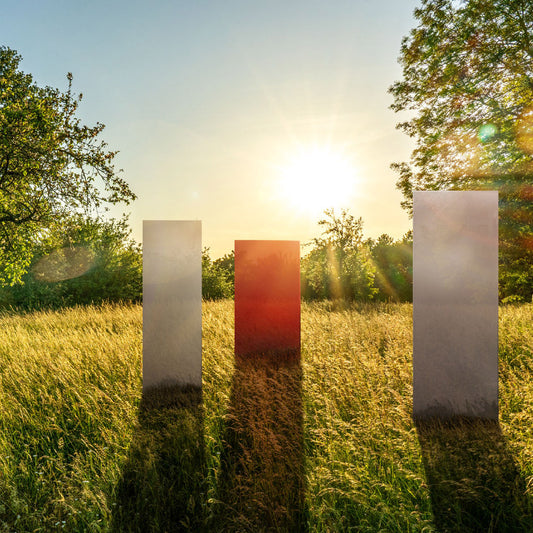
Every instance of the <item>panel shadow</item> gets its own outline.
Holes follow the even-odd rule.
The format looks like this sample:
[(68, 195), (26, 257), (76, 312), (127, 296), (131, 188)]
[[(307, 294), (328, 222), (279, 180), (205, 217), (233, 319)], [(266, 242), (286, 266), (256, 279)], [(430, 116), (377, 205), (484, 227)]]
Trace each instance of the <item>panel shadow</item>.
[(138, 416), (138, 423), (121, 479), (117, 487), (111, 531), (115, 533), (136, 532), (153, 532), (206, 531), (206, 482), (207, 478), (204, 443), (204, 431), (201, 388), (189, 386), (185, 387), (176, 386), (152, 389), (143, 393)]
[(255, 356), (236, 356), (231, 398), (226, 422), (215, 512), (214, 531), (247, 531), (254, 532), (279, 531), (302, 532), (307, 531), (307, 515), (305, 507), (305, 477), (303, 443), (302, 378), (299, 350), (281, 353), (270, 352)]
[(427, 482), (429, 488), (436, 529), (440, 532), (533, 532), (533, 509), (530, 497), (526, 493), (526, 484), (519, 471), (497, 421), (459, 418), (445, 421), (434, 419), (416, 422), (421, 447)]

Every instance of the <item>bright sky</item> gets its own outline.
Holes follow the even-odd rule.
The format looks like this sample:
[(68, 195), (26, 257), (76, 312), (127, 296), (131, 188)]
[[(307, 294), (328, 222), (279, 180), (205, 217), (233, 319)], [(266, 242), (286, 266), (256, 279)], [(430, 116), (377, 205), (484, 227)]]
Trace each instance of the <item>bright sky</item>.
[(21, 0), (4, 3), (0, 17), (0, 44), (16, 49), (23, 57), (22, 70), (32, 74), (38, 84), (67, 89), (66, 72), (74, 74), (74, 90), (85, 94), (79, 113), (85, 124), (105, 123), (102, 136), (111, 149), (120, 151), (115, 161), (138, 198), (134, 204), (112, 210), (114, 216), (128, 211), (135, 240), (142, 241), (142, 219), (202, 219), (204, 246), (210, 246), (212, 258), (231, 251), (234, 239), (285, 239), (306, 241), (320, 233), (317, 223), (323, 209), (347, 207), (356, 217), (363, 216), (365, 237), (386, 233), (399, 238), (412, 224), (400, 206), (401, 194), (395, 189), (396, 175), (389, 167), (391, 162), (408, 160), (413, 145), (394, 125), (402, 119), (388, 108), (393, 101), (386, 89), (402, 75), (397, 61), (401, 40), (415, 24), (412, 14), (419, 0), (253, 1), (246, 0), (180, 1), (95, 0), (91, 2)]

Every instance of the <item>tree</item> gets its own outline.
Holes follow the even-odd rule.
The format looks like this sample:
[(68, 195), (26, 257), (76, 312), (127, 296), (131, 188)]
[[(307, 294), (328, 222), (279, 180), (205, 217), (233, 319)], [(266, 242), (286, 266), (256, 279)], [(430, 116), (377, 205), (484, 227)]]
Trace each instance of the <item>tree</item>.
[(230, 253), (227, 253), (223, 256), (213, 261), (214, 265), (221, 269), (225, 272), (226, 279), (230, 282), (233, 287), (234, 283), (235, 263), (235, 254), (233, 249)]
[(356, 218), (343, 209), (338, 218), (332, 209), (324, 211), (326, 218), (319, 221), (319, 225), (324, 227), (323, 236), (312, 240), (314, 247), (302, 260), (301, 268), (302, 278), (302, 297), (310, 299), (316, 299), (353, 300), (364, 301), (372, 299), (378, 290), (374, 286), (374, 276), (375, 272), (369, 252), (363, 241), (362, 229), (363, 223), (361, 218)]
[(214, 300), (233, 297), (234, 293), (234, 267), (233, 254), (226, 254), (223, 258), (217, 259), (213, 261), (210, 257), (208, 247), (204, 247), (202, 251), (202, 297), (207, 300)]
[(391, 166), (400, 173), (397, 185), (404, 195), (403, 207), (411, 210), (413, 190), (464, 189), (498, 189), (500, 193), (500, 295), (502, 299), (530, 300), (533, 288), (533, 185), (533, 3), (529, 0), (422, 0), (422, 6), (414, 12), (419, 23), (402, 42), (399, 60), (403, 68), (403, 79), (393, 84), (389, 90), (394, 97), (393, 110), (414, 112), (409, 120), (397, 124), (399, 128), (416, 140), (410, 163), (396, 163)]
[(412, 231), (408, 231), (401, 240), (396, 241), (387, 234), (382, 234), (377, 240), (369, 239), (366, 242), (370, 250), (373, 262), (376, 269), (375, 278), (375, 286), (379, 291), (375, 298), (381, 300), (404, 301), (412, 301), (412, 274), (413, 270), (412, 255), (413, 248)]
[(107, 204), (134, 200), (135, 196), (125, 181), (114, 171), (113, 160), (117, 152), (108, 151), (106, 143), (98, 139), (105, 125), (99, 123), (91, 127), (82, 124), (75, 114), (83, 95), (73, 96), (72, 91), (72, 74), (67, 74), (68, 86), (66, 93), (50, 87), (39, 87), (33, 81), (32, 76), (21, 71), (18, 66), (22, 58), (16, 51), (0, 46), (0, 284), (12, 284), (19, 281), (31, 262), (31, 251), (34, 244), (52, 223), (76, 213), (91, 214)]
[(29, 271), (22, 275), (21, 283), (0, 288), (0, 306), (10, 306), (27, 309), (44, 308), (56, 308), (65, 306), (106, 302), (139, 302), (142, 298), (142, 247), (131, 238), (131, 230), (125, 217), (119, 220), (107, 220), (100, 218), (89, 218), (79, 214), (62, 219), (61, 223), (49, 228), (44, 238), (32, 248), (32, 259)]

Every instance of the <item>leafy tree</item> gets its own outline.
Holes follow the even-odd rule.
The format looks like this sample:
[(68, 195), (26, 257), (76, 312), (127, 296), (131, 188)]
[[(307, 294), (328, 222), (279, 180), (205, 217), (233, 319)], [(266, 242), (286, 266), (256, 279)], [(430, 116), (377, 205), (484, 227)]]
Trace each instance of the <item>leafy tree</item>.
[(412, 252), (413, 246), (412, 231), (409, 231), (401, 240), (395, 241), (393, 238), (386, 234), (381, 235), (377, 240), (368, 239), (367, 244), (370, 249), (373, 262), (376, 269), (375, 278), (375, 285), (379, 292), (375, 298), (379, 300), (406, 301), (412, 301)]
[(33, 82), (32, 76), (19, 70), (20, 57), (15, 51), (5, 47), (0, 48), (0, 284), (18, 282), (31, 263), (33, 248), (43, 231), (54, 223), (75, 213), (90, 214), (109, 203), (128, 202), (136, 198), (126, 183), (115, 171), (113, 162), (116, 152), (108, 151), (106, 143), (98, 139), (105, 125), (98, 123), (92, 127), (82, 124), (76, 113), (82, 95), (72, 95), (72, 74), (67, 74), (68, 88), (66, 93), (50, 87), (40, 87)]
[(74, 215), (55, 224), (42, 233), (40, 242), (31, 249), (32, 260), (29, 272), (22, 275), (21, 283), (0, 288), (0, 305), (29, 309), (40, 308), (54, 308), (79, 304), (101, 303), (105, 301), (118, 302), (134, 302), (142, 300), (142, 254), (140, 245), (131, 238), (131, 231), (125, 217), (120, 220), (106, 220), (99, 218), (88, 218), (83, 215)]
[(399, 60), (403, 68), (403, 79), (389, 88), (394, 97), (394, 111), (412, 111), (411, 118), (398, 124), (399, 128), (416, 140), (410, 163), (396, 163), (392, 165), (399, 173), (398, 187), (404, 195), (403, 207), (412, 208), (412, 190), (465, 189), (498, 189), (500, 193), (500, 297), (514, 300), (530, 300), (533, 288), (533, 185), (533, 3), (529, 0), (422, 0), (422, 6), (414, 11), (418, 24), (403, 41)]
[(319, 225), (324, 227), (323, 236), (312, 240), (314, 247), (302, 260), (301, 266), (302, 278), (302, 297), (310, 299), (358, 300), (363, 301), (372, 299), (378, 290), (374, 286), (374, 276), (375, 272), (367, 246), (363, 242), (362, 230), (363, 222), (361, 218), (356, 219), (344, 209), (338, 218), (332, 210), (325, 210), (326, 218), (319, 221)]
[(218, 267), (224, 270), (227, 280), (234, 284), (235, 262), (235, 254), (233, 249), (231, 252), (226, 254), (220, 258), (216, 259), (213, 263)]
[(234, 257), (233, 253), (227, 254), (222, 258), (213, 261), (209, 255), (209, 248), (205, 247), (202, 251), (202, 295), (204, 299), (211, 300), (229, 298), (234, 295), (234, 260), (232, 261)]

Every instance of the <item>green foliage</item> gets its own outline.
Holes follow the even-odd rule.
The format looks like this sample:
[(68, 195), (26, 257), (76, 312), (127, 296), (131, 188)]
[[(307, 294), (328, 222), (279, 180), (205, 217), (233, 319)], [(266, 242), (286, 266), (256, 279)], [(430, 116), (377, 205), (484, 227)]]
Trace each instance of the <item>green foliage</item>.
[(377, 294), (375, 299), (383, 301), (394, 301), (401, 302), (412, 301), (412, 291), (413, 269), (412, 257), (413, 247), (412, 231), (410, 231), (400, 240), (396, 241), (391, 237), (385, 234), (381, 235), (377, 240), (368, 239), (367, 244), (371, 251), (372, 260), (376, 269), (375, 280), (375, 285), (379, 292)]
[[(317, 223), (323, 227), (323, 236), (312, 240), (313, 248), (301, 259), (301, 272), (302, 298), (309, 300), (333, 299), (339, 301), (367, 301), (371, 300), (390, 301), (412, 301), (412, 232), (408, 232), (401, 241), (397, 241), (384, 234), (375, 241), (371, 239), (363, 240), (363, 222), (361, 218), (357, 219), (345, 210), (337, 217), (333, 210), (326, 210), (325, 217)], [(234, 289), (235, 255), (234, 251), (214, 260), (210, 259), (208, 247), (203, 249), (202, 256), (202, 294), (205, 301), (233, 297)]]
[(131, 237), (131, 232), (126, 217), (120, 220), (91, 219), (81, 215), (75, 215), (49, 228), (47, 232), (40, 235), (41, 240), (32, 250), (33, 257), (29, 272), (22, 276), (22, 283), (0, 289), (0, 304), (4, 306), (12, 306), (25, 309), (68, 306), (82, 304), (125, 301), (135, 302), (142, 300), (142, 258), (141, 247)]
[(226, 279), (232, 283), (234, 283), (235, 263), (235, 254), (233, 250), (231, 252), (226, 254), (220, 258), (213, 261), (213, 264), (218, 268), (225, 271)]
[(306, 299), (330, 299), (351, 301), (352, 300), (364, 301), (373, 299), (378, 290), (374, 286), (375, 269), (372, 262), (368, 248), (362, 241), (362, 230), (363, 222), (361, 218), (356, 219), (344, 209), (338, 218), (332, 210), (325, 210), (326, 219), (319, 220), (318, 224), (324, 227), (323, 237), (313, 239), (314, 248), (301, 260), (302, 297)]
[(0, 284), (12, 284), (20, 280), (30, 264), (35, 242), (41, 232), (58, 221), (75, 213), (90, 213), (107, 203), (128, 202), (136, 198), (125, 181), (115, 171), (112, 161), (117, 152), (108, 151), (105, 142), (98, 139), (105, 125), (99, 123), (91, 127), (82, 124), (76, 113), (82, 95), (74, 96), (71, 89), (72, 75), (68, 74), (68, 89), (64, 93), (54, 88), (37, 86), (30, 75), (19, 70), (20, 57), (15, 51), (5, 47), (0, 48)]
[(530, 266), (533, 262), (533, 106), (533, 3), (523, 0), (424, 0), (414, 14), (419, 23), (402, 42), (400, 61), (403, 68), (403, 79), (389, 88), (394, 97), (394, 111), (414, 111), (410, 119), (397, 126), (414, 139), (417, 144), (410, 161), (391, 165), (400, 173), (397, 185), (404, 195), (403, 207), (412, 208), (412, 190), (465, 189), (498, 189), (500, 194), (500, 299), (530, 301), (533, 293), (533, 273)]
[(234, 252), (227, 254), (222, 258), (217, 259), (213, 261), (209, 255), (209, 248), (204, 248), (202, 252), (202, 297), (207, 300), (214, 300), (232, 297), (234, 294)]

